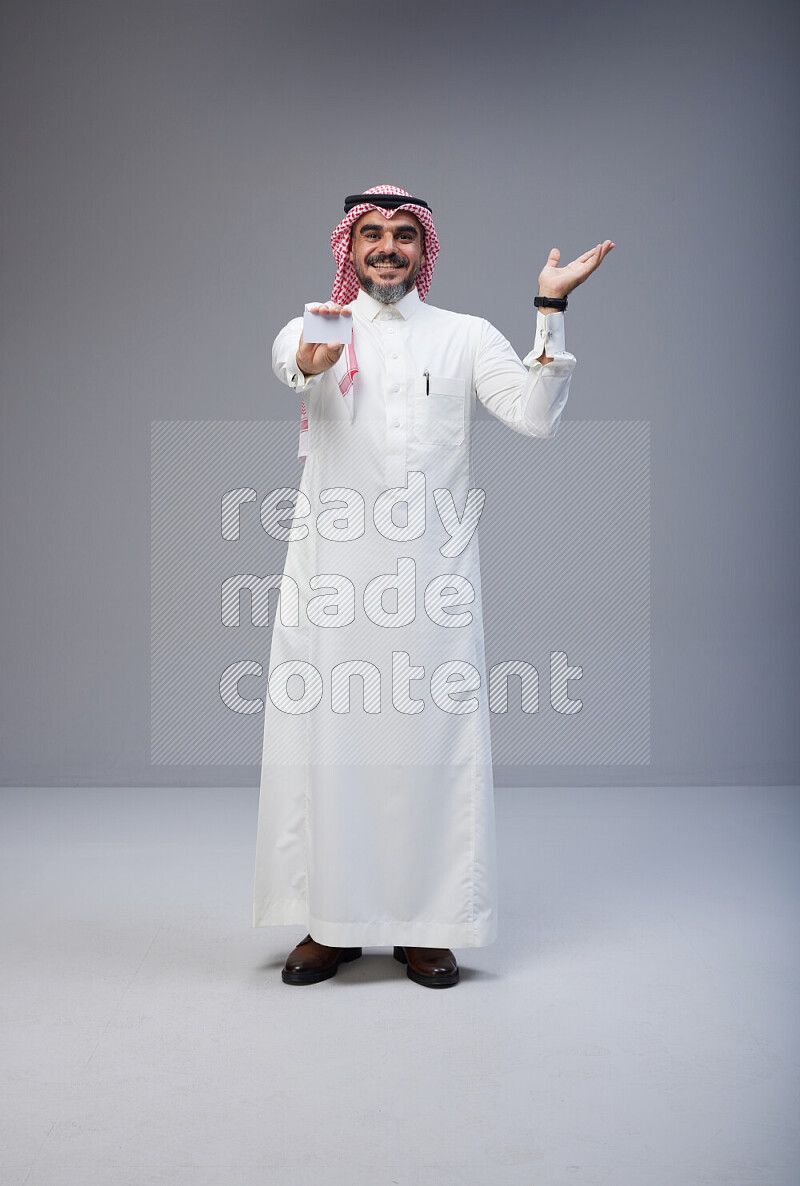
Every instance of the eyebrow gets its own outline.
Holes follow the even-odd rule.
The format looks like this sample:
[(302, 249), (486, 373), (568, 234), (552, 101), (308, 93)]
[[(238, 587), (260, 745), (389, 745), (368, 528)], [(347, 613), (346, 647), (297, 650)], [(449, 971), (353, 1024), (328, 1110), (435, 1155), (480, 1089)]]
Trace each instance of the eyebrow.
[[(359, 229), (359, 235), (369, 231), (376, 231), (380, 233), (383, 228), (380, 224), (364, 224)], [(413, 224), (401, 224), (396, 228), (397, 232), (409, 232), (418, 236), (419, 232)]]

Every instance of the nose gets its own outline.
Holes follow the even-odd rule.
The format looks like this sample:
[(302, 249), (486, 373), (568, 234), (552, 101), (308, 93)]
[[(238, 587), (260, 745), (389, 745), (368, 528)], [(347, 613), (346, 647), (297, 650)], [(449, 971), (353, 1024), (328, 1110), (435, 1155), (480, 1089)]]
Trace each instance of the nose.
[(382, 238), (380, 250), (388, 254), (393, 253), (396, 249), (393, 231), (387, 228)]

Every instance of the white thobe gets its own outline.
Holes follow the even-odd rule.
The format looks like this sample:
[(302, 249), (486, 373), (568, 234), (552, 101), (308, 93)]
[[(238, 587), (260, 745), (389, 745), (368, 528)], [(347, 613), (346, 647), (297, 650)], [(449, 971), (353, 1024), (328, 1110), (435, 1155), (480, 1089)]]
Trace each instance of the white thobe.
[[(564, 314), (538, 312), (534, 347), (523, 361), (489, 321), (427, 306), (414, 289), (394, 305), (382, 305), (361, 290), (351, 308), (358, 366), (352, 415), (331, 371), (305, 379), (295, 363), (303, 319), (295, 318), (278, 334), (273, 347), (273, 369), (280, 380), (303, 395), (309, 416), (308, 453), (297, 492), (283, 491), (282, 526), (289, 540), (270, 652), (257, 832), (253, 925), (303, 924), (316, 941), (331, 946), (478, 947), (493, 943), (497, 932), (497, 883), (492, 769), (478, 546), (479, 492), (472, 489), (470, 438), (476, 399), (512, 430), (534, 437), (552, 437), (562, 416), (576, 359), (564, 347)], [(544, 352), (553, 359), (545, 365), (535, 360)]]

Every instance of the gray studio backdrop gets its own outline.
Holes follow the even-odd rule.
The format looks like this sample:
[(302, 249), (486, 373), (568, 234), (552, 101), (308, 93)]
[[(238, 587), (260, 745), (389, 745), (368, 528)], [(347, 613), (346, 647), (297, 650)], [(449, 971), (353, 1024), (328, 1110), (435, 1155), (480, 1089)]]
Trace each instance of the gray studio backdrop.
[[(170, 634), (158, 584), (205, 511), (186, 441), (248, 461), (247, 471), (223, 466), (218, 481), (258, 493), (296, 478), (297, 399), (271, 376), (270, 349), (275, 332), (308, 301), (329, 296), (333, 270), (328, 240), (346, 194), (387, 180), (430, 199), (442, 245), (430, 303), (489, 318), (524, 356), (531, 346), (536, 278), (552, 245), (568, 260), (608, 236), (618, 247), (569, 304), (566, 345), (578, 359), (563, 425), (553, 442), (510, 441), (516, 507), (530, 516), (530, 533), (516, 534), (507, 581), (495, 554), (487, 580), (487, 640), (516, 612), (507, 590), (526, 587), (562, 610), (566, 633), (542, 638), (538, 666), (589, 610), (590, 586), (573, 563), (568, 601), (559, 601), (564, 574), (544, 567), (548, 499), (573, 495), (573, 517), (609, 562), (601, 620), (635, 623), (630, 727), (618, 716), (584, 748), (499, 738), (498, 784), (788, 783), (797, 780), (796, 399), (793, 300), (796, 271), (794, 20), (790, 6), (774, 4), (434, 4), (425, 18), (399, 6), (207, 0), (25, 2), (2, 5), (2, 632), (2, 781), (6, 784), (255, 784), (261, 718), (219, 708), (215, 744), (207, 746), (198, 687), (234, 660), (267, 666), (268, 630), (248, 618), (235, 648), (220, 646), (220, 611), (191, 618), (191, 560), (220, 542), (207, 533), (187, 553), (185, 602)], [(164, 670), (184, 708), (163, 732)], [(223, 573), (254, 572), (258, 556), (213, 570), (218, 594)], [(634, 475), (637, 483), (615, 504), (620, 475)], [(165, 439), (179, 451), (160, 469)]]

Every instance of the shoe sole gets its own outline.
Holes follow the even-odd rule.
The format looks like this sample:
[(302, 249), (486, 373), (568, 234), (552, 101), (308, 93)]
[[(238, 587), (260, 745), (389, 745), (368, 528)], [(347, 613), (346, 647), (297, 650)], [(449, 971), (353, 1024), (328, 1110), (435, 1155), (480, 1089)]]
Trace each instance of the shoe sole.
[(407, 965), (407, 977), (413, 981), (426, 987), (437, 988), (443, 988), (456, 985), (459, 981), (459, 971), (458, 967), (454, 972), (438, 975), (425, 975), (416, 971), (408, 964), (408, 960), (402, 947), (395, 946), (393, 954), (395, 959), (402, 963)]
[(361, 957), (363, 948), (344, 948), (336, 962), (329, 967), (321, 971), (294, 972), (285, 968), (282, 971), (282, 979), (284, 983), (295, 985), (303, 985), (317, 983), (333, 977), (337, 973), (340, 963), (349, 962)]

